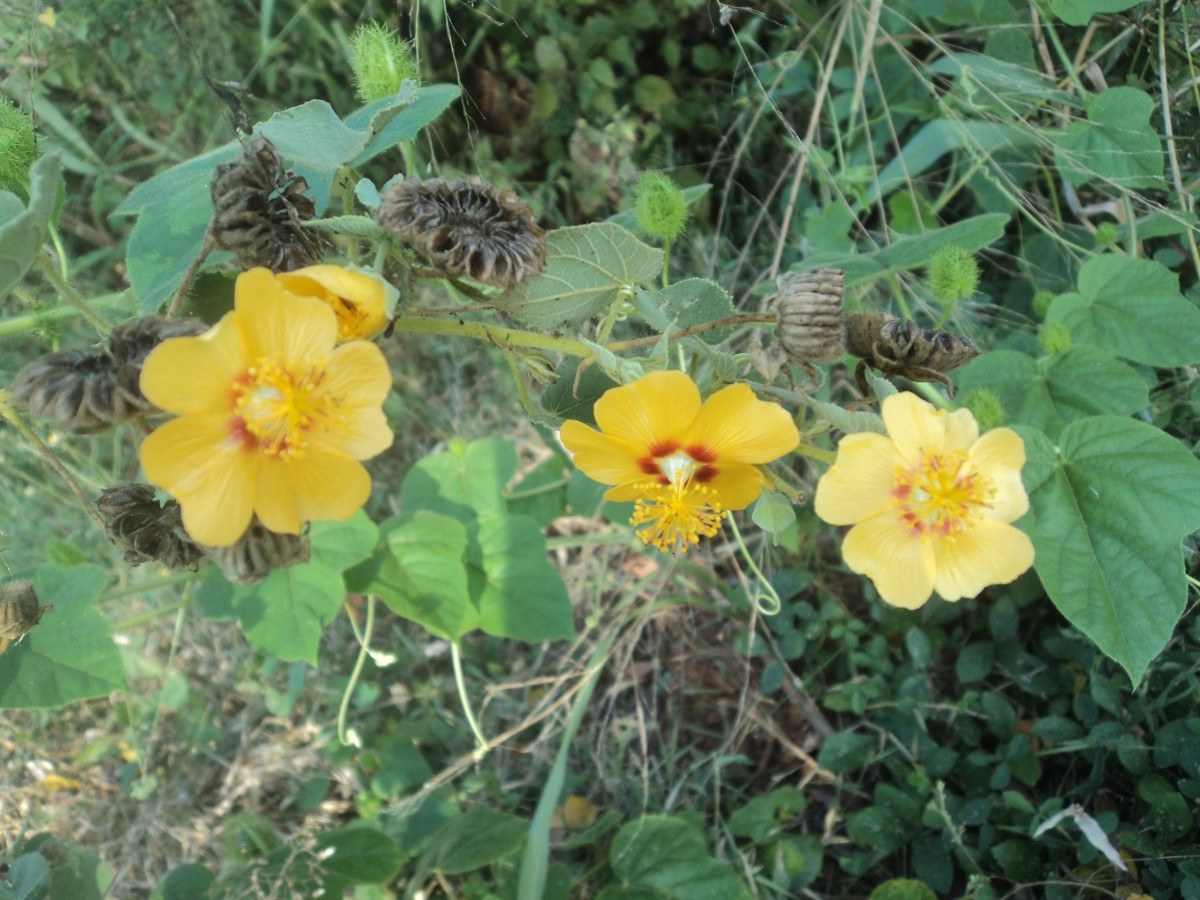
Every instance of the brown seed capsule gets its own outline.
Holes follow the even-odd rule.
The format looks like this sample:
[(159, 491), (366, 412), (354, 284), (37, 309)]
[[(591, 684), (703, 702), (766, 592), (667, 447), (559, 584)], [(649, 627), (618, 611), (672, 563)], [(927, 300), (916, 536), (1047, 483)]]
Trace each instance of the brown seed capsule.
[(282, 158), (272, 143), (264, 137), (258, 136), (248, 141), (236, 161), (216, 167), (210, 189), (214, 210), (208, 233), (217, 247), (236, 253), (243, 268), (264, 266), (275, 272), (286, 272), (317, 263), (323, 255), (323, 241), (318, 232), (303, 226), (302, 221), (314, 218), (315, 205), (305, 193), (307, 181), (284, 168)]
[(411, 245), (435, 266), (452, 275), (463, 275), (481, 283), (509, 288), (539, 274), (545, 265), (546, 247), (544, 232), (536, 223), (531, 208), (512, 191), (485, 185), (477, 185), (461, 179), (448, 182), (441, 178), (427, 180), (411, 177), (391, 185), (382, 196), (377, 221)]
[(0, 655), (4, 652), (12, 642), (19, 641), (35, 626), (50, 607), (41, 605), (31, 582), (27, 580), (19, 580), (0, 585)]
[(156, 408), (141, 394), (140, 376), (144, 362), (150, 351), (163, 341), (175, 337), (199, 335), (208, 330), (208, 326), (196, 319), (146, 316), (114, 328), (109, 337), (109, 350), (113, 358), (117, 381), (117, 390), (128, 406), (146, 413)]
[(251, 584), (262, 580), (273, 570), (307, 562), (310, 555), (310, 541), (307, 535), (282, 534), (268, 531), (255, 516), (247, 530), (237, 542), (227, 547), (203, 547), (204, 553), (218, 565), (229, 580), (239, 584)]
[(827, 268), (801, 272), (787, 272), (777, 278), (779, 291), (774, 302), (778, 325), (777, 340), (792, 361), (804, 365), (826, 362), (838, 359), (844, 354), (843, 336), (844, 270)]
[(26, 365), (17, 375), (11, 388), (14, 399), (27, 407), (31, 415), (50, 420), (59, 428), (77, 434), (96, 434), (107, 430), (138, 412), (118, 390), (117, 374), (111, 357), (105, 348), (94, 347), (85, 349), (75, 349), (47, 354)]
[(97, 506), (106, 523), (106, 531), (111, 542), (122, 550), (125, 562), (133, 568), (149, 561), (159, 561), (171, 569), (185, 568), (195, 571), (204, 555), (200, 547), (193, 542), (183, 529), (179, 504), (173, 499), (162, 505), (155, 497), (154, 488), (149, 484), (123, 483), (106, 489), (97, 500)]
[(944, 384), (953, 397), (953, 384), (944, 373), (965, 364), (981, 353), (967, 336), (929, 329), (919, 329), (914, 322), (900, 319), (878, 312), (855, 312), (846, 316), (846, 335), (847, 351), (862, 360), (856, 372), (856, 379), (864, 394), (869, 393), (865, 378), (865, 369), (868, 365), (877, 369), (889, 378), (900, 376), (912, 381), (936, 381)]

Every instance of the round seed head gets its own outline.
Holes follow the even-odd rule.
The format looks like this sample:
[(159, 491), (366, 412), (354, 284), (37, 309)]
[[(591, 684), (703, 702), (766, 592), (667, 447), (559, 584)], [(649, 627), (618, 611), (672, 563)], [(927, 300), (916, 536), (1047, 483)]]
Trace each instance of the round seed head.
[(777, 340), (792, 362), (803, 364), (827, 362), (838, 359), (845, 353), (843, 339), (844, 272), (840, 269), (818, 269), (805, 272), (787, 272), (777, 278), (779, 291), (774, 302), (777, 319)]
[(11, 389), (15, 400), (25, 405), (34, 417), (48, 419), (61, 429), (76, 434), (96, 434), (107, 430), (140, 411), (132, 407), (117, 389), (117, 375), (112, 358), (106, 349), (98, 347), (61, 351), (45, 355), (25, 366), (17, 375)]

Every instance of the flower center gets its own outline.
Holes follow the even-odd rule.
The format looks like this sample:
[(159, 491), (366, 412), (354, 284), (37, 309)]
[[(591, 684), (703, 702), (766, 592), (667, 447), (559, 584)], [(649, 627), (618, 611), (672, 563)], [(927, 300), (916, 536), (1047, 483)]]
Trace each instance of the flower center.
[(698, 544), (701, 536), (713, 536), (718, 532), (723, 513), (715, 491), (705, 484), (716, 474), (716, 468), (708, 463), (715, 461), (715, 455), (703, 448), (691, 448), (687, 451), (664, 447), (641, 467), (649, 473), (658, 472), (658, 478), (641, 486), (644, 497), (636, 502), (631, 525), (646, 525), (636, 531), (644, 543), (653, 545), (665, 552), (687, 552), (690, 544)]
[(947, 454), (927, 454), (920, 464), (910, 469), (898, 469), (892, 491), (900, 519), (914, 536), (952, 536), (966, 531), (982, 509), (990, 508), (996, 491), (992, 482), (966, 467), (967, 454), (960, 449)]
[(338, 402), (324, 387), (326, 372), (320, 364), (301, 369), (287, 366), (269, 358), (262, 358), (236, 380), (233, 389), (233, 419), (229, 425), (233, 440), (245, 449), (283, 458), (302, 456), (307, 446), (307, 434), (316, 427), (328, 424)]
[(331, 305), (335, 313), (338, 324), (338, 340), (343, 341), (362, 336), (363, 324), (367, 318), (367, 313), (363, 306), (342, 297), (334, 297)]

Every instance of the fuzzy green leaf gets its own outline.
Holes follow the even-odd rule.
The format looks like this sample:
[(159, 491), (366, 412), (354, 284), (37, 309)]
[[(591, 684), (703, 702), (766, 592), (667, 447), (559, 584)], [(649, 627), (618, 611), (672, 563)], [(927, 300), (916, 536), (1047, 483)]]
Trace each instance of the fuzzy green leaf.
[(1082, 26), (1087, 25), (1093, 16), (1102, 13), (1120, 12), (1137, 5), (1143, 0), (1050, 0), (1050, 10), (1064, 22), (1071, 25)]
[[(729, 293), (714, 281), (701, 278), (690, 278), (675, 283), (664, 289), (651, 292), (639, 292), (635, 302), (641, 316), (654, 328), (660, 332), (665, 332), (669, 329), (681, 330), (726, 318), (734, 314), (734, 307)], [(698, 337), (707, 343), (718, 343), (728, 337), (732, 330), (732, 325), (700, 333)]]
[(258, 652), (287, 661), (302, 660), (316, 666), (321, 630), (334, 619), (340, 609), (346, 592), (340, 571), (321, 564), (317, 561), (274, 570), (260, 584), (236, 588), (232, 602), (247, 640)]
[(544, 391), (540, 399), (541, 405), (548, 415), (561, 419), (574, 419), (592, 426), (596, 425), (593, 409), (595, 402), (609, 389), (619, 385), (596, 366), (592, 365), (585, 368), (582, 375), (577, 377), (579, 360), (569, 360), (557, 372), (557, 380)]
[(413, 140), (424, 127), (433, 121), (461, 95), (458, 85), (438, 84), (416, 87), (407, 81), (394, 97), (377, 101), (352, 113), (346, 120), (346, 125), (356, 130), (370, 132), (365, 148), (353, 161), (353, 167), (359, 168), (371, 159), (402, 142)]
[[(752, 896), (745, 885), (729, 865), (715, 859), (709, 854), (704, 836), (696, 827), (679, 818), (657, 815), (647, 815), (627, 824), (615, 836), (609, 852), (610, 864), (626, 890), (647, 892), (647, 896), (667, 897), (679, 900), (743, 900)], [(619, 893), (620, 897), (634, 894)]]
[(525, 842), (529, 822), (516, 816), (479, 806), (447, 823), (433, 839), (429, 852), (435, 857), (435, 867), (444, 874), (457, 875), (472, 871), (514, 853)]
[(488, 438), (469, 443), (459, 440), (452, 441), (448, 450), (426, 457), (410, 469), (402, 484), (401, 511), (411, 513), (421, 509), (434, 511), (466, 521), (487, 513), (503, 513), (507, 507), (503, 491), (516, 472), (517, 460), (515, 448), (511, 442), (500, 438)]
[(1200, 463), (1185, 447), (1150, 425), (1116, 416), (1099, 416), (1067, 424), (1057, 439), (1057, 447), (1040, 431), (1018, 426), (1025, 443), (1028, 462), (1022, 474), (1031, 499), (1031, 517), (1023, 521), (1036, 547), (1036, 569), (1049, 596), (1065, 617), (1125, 669), (1134, 685), (1139, 683), (1148, 665), (1165, 646), (1183, 610), (1187, 592), (1181, 545), (1183, 538), (1200, 527)]
[(56, 208), (61, 184), (61, 161), (58, 153), (49, 153), (40, 158), (30, 169), (30, 200), (27, 207), (15, 195), (8, 192), (0, 192), (0, 300), (4, 299), (15, 285), (22, 279), (36, 257)]
[(356, 824), (320, 833), (316, 838), (315, 855), (320, 862), (320, 869), (326, 876), (344, 884), (380, 884), (391, 880), (397, 874), (404, 857), (395, 841), (379, 830)]
[(61, 706), (78, 700), (101, 696), (126, 687), (120, 655), (110, 636), (107, 619), (92, 606), (108, 584), (108, 576), (96, 566), (75, 566), (67, 568), (43, 566), (37, 569), (32, 579), (40, 604), (53, 607), (43, 613), (40, 623), (33, 627), (20, 642), (12, 644), (0, 658), (0, 708), (44, 708)]
[(1200, 362), (1200, 310), (1180, 294), (1177, 275), (1155, 261), (1116, 254), (1106, 254), (1088, 260), (1078, 273), (1078, 293), (1062, 294), (1053, 301), (1047, 314), (1047, 323), (1061, 322), (1070, 330), (1075, 346), (1088, 346), (1115, 356), (1150, 365), (1164, 367), (1187, 365)]
[(1004, 406), (1008, 422), (1034, 426), (1053, 438), (1070, 422), (1101, 414), (1129, 414), (1145, 408), (1149, 401), (1147, 383), (1136, 371), (1111, 356), (1087, 347), (1079, 347), (1038, 360), (1017, 351), (1001, 350), (988, 353), (972, 361), (958, 376), (959, 390), (962, 396), (980, 387), (992, 391)]
[(591, 317), (607, 310), (624, 290), (631, 296), (638, 285), (648, 284), (662, 271), (663, 251), (649, 246), (622, 227), (608, 222), (558, 228), (547, 234), (547, 261), (545, 269), (539, 277), (507, 293), (499, 303), (512, 315), (534, 328), (552, 328), (580, 323)]
[(1091, 99), (1087, 105), (1087, 121), (1075, 120), (1056, 140), (1055, 159), (1059, 172), (1077, 187), (1098, 180), (1128, 188), (1163, 189), (1164, 156), (1161, 142), (1149, 119), (1158, 105), (1149, 95), (1135, 88), (1122, 86), (1112, 88)]

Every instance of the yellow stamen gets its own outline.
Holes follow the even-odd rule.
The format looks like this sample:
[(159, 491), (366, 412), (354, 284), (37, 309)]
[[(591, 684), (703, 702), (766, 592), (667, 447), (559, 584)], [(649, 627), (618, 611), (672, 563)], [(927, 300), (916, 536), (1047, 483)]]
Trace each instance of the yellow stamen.
[(967, 454), (960, 449), (944, 455), (928, 454), (914, 469), (898, 469), (892, 492), (901, 520), (915, 536), (948, 536), (965, 532), (982, 509), (990, 508), (996, 491), (992, 482), (966, 466)]
[(631, 524), (648, 526), (636, 531), (645, 544), (652, 545), (665, 552), (687, 552), (690, 544), (698, 544), (701, 536), (713, 537), (717, 534), (724, 514), (714, 490), (702, 484), (691, 483), (690, 479), (677, 478), (667, 485), (649, 481), (641, 487), (644, 497), (636, 502)]
[(232, 426), (234, 439), (253, 444), (258, 451), (272, 456), (295, 457), (303, 455), (307, 446), (307, 434), (318, 426), (327, 426), (338, 403), (325, 388), (326, 374), (323, 366), (317, 365), (298, 370), (265, 357), (247, 370), (245, 374), (234, 386), (234, 405), (235, 419)]

